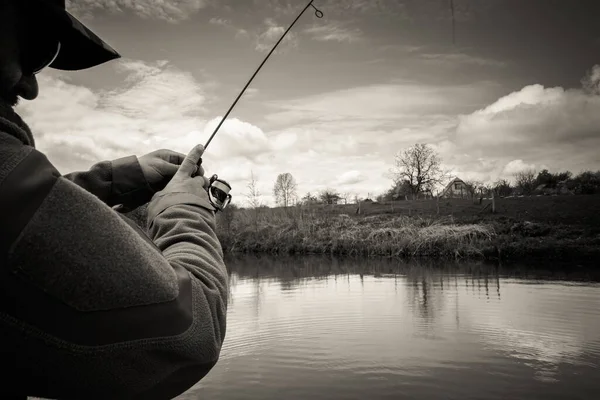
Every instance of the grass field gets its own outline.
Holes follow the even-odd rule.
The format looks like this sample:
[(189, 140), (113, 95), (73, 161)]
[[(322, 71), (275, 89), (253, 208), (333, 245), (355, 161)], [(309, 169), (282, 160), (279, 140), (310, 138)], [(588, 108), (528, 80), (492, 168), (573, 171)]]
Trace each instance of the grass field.
[[(467, 220), (506, 217), (518, 220), (526, 220), (544, 223), (557, 223), (571, 225), (600, 226), (600, 195), (583, 195), (579, 196), (539, 196), (496, 199), (496, 214), (491, 214), (491, 200), (483, 200), (481, 205), (468, 199), (443, 199), (439, 201), (439, 214), (436, 200), (401, 201), (382, 203), (362, 203), (361, 212), (362, 216), (379, 215), (435, 217), (442, 216), (451, 216), (460, 221)], [(318, 205), (309, 209), (331, 213), (355, 215), (357, 204), (328, 206)]]
[(496, 199), (496, 214), (491, 212), (490, 201), (485, 200), (480, 204), (461, 199), (433, 200), (401, 201), (390, 203), (362, 203), (360, 214), (356, 214), (357, 205), (318, 205), (314, 206), (231, 211), (218, 216), (219, 236), (225, 250), (231, 252), (263, 252), (283, 254), (331, 254), (400, 257), (477, 258), (508, 261), (527, 258), (542, 260), (576, 259), (580, 262), (593, 262), (600, 254), (600, 195), (582, 196), (546, 196)]

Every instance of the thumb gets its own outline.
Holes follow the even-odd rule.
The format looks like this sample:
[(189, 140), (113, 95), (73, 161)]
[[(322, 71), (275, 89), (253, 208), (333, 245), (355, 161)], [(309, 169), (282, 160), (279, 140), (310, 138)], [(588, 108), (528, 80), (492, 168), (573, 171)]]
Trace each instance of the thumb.
[(204, 151), (204, 146), (200, 144), (197, 145), (190, 151), (181, 164), (177, 173), (177, 174), (186, 176), (187, 177), (191, 177), (194, 172), (196, 171), (196, 167), (199, 162)]

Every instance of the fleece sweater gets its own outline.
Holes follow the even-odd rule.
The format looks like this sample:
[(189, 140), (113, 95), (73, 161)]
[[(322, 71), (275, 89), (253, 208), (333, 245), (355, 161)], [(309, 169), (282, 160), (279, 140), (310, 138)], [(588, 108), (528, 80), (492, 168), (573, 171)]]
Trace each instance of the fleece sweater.
[[(36, 150), (33, 136), (25, 123), (10, 109), (0, 108), (0, 368), (0, 398), (23, 398), (27, 396), (55, 399), (170, 399), (184, 392), (205, 376), (217, 362), (226, 331), (228, 279), (221, 246), (215, 233), (215, 216), (204, 190), (192, 193), (151, 192), (135, 156), (97, 164), (88, 171), (61, 175), (44, 154)], [(110, 208), (118, 203), (133, 209), (149, 198), (147, 233)]]

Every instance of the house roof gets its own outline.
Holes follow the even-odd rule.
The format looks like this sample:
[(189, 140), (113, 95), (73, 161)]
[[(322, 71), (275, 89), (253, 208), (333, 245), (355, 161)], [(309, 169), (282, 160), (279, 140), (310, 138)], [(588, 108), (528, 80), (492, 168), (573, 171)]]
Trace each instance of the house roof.
[(441, 195), (443, 195), (451, 188), (454, 183), (465, 183), (463, 180), (457, 177), (456, 177), (450, 181), (446, 186), (441, 193)]

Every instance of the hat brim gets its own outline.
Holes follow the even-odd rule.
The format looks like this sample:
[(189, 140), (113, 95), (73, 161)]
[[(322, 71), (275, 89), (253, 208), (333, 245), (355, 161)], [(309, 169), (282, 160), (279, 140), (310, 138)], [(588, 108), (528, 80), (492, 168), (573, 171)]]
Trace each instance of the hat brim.
[(122, 57), (119, 53), (69, 13), (65, 10), (55, 10), (60, 21), (58, 28), (61, 47), (59, 54), (49, 67), (56, 69), (73, 71), (91, 68)]

